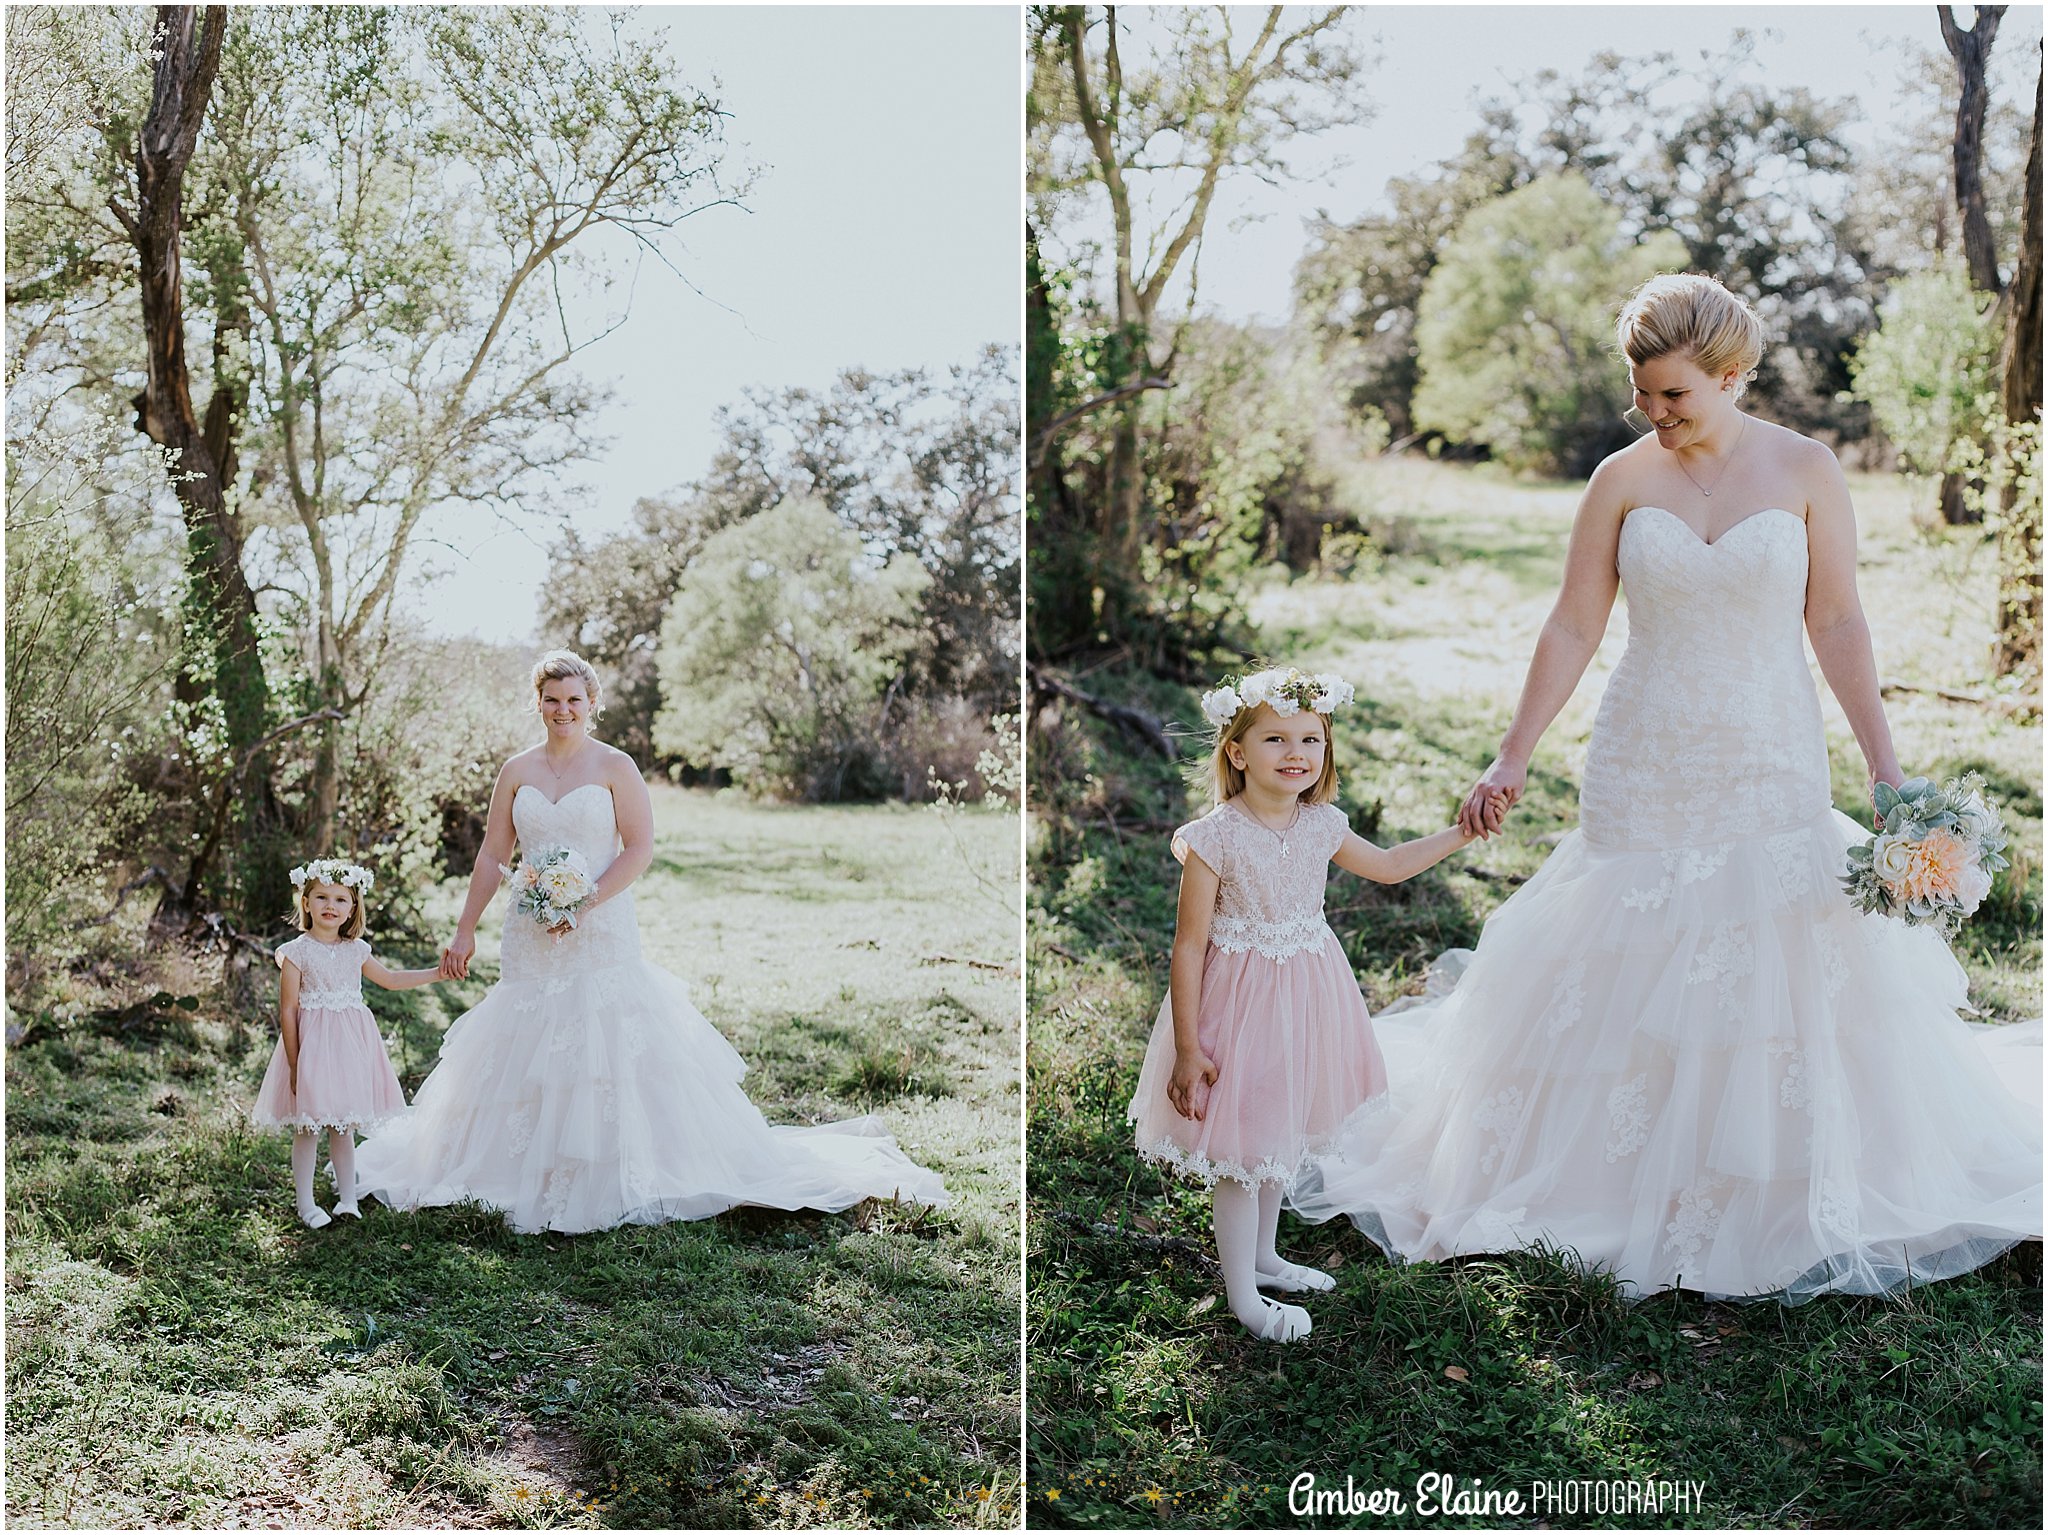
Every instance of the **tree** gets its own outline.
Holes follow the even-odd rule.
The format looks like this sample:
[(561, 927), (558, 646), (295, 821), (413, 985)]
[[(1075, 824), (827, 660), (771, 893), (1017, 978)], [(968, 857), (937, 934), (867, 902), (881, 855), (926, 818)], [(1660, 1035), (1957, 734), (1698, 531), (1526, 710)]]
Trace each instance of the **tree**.
[(1612, 317), (1629, 291), (1651, 275), (1682, 263), (1684, 247), (1668, 231), (1633, 240), (1582, 177), (1568, 174), (1543, 179), (1474, 210), (1456, 230), (1424, 288), (1417, 325), (1420, 380), (1414, 400), (1417, 425), (1466, 441), (1482, 442), (1511, 465), (1582, 476), (1630, 435), (1619, 418), (1627, 403), (1627, 388), (1611, 352)]
[(1944, 43), (1956, 63), (1959, 84), (1953, 145), (1954, 192), (1963, 232), (1964, 256), (1970, 279), (1979, 290), (1996, 296), (2003, 286), (1985, 203), (1981, 166), (1983, 136), (1988, 96), (1986, 73), (1990, 55), (2006, 5), (1976, 5), (1974, 26), (1966, 31), (1957, 25), (1951, 5), (1938, 5), (1937, 9)]
[(657, 660), (663, 703), (653, 729), (657, 746), (696, 766), (724, 769), (756, 791), (832, 800), (879, 787), (861, 781), (859, 770), (899, 695), (902, 663), (917, 642), (916, 613), (928, 576), (913, 558), (875, 560), (858, 537), (816, 499), (791, 500), (712, 536), (686, 571), (667, 609)]
[(1754, 302), (1778, 340), (1763, 360), (1754, 393), (1777, 418), (1807, 430), (1839, 428), (1842, 353), (1871, 322), (1875, 296), (1866, 280), (1865, 229), (1842, 212), (1855, 164), (1841, 132), (1851, 105), (1751, 76), (1755, 59), (1747, 34), (1738, 31), (1728, 47), (1695, 70), (1682, 70), (1667, 52), (1634, 57), (1602, 52), (1576, 76), (1541, 70), (1480, 107), (1480, 123), (1460, 151), (1428, 172), (1387, 183), (1388, 209), (1347, 226), (1323, 225), (1297, 271), (1297, 299), (1360, 404), (1383, 412), (1398, 438), (1414, 434), (1415, 309), (1450, 231), (1478, 205), (1550, 175), (1582, 176), (1632, 237), (1665, 228), (1684, 240), (1682, 265), (1713, 272)]
[[(1139, 415), (1142, 392), (1168, 378), (1176, 348), (1159, 333), (1159, 305), (1178, 270), (1196, 263), (1210, 208), (1223, 176), (1243, 170), (1271, 177), (1288, 174), (1280, 151), (1294, 136), (1363, 117), (1366, 103), (1346, 90), (1359, 68), (1358, 57), (1335, 29), (1344, 8), (1324, 8), (1290, 29), (1280, 5), (1257, 12), (1257, 32), (1246, 42), (1235, 34), (1242, 10), (1227, 6), (1172, 11), (1157, 19), (1165, 34), (1148, 63), (1129, 69), (1124, 58), (1128, 28), (1114, 6), (1091, 18), (1085, 6), (1039, 9), (1033, 17), (1033, 75), (1027, 115), (1032, 147), (1032, 190), (1043, 217), (1080, 188), (1099, 187), (1108, 204), (1111, 266), (1108, 282), (1120, 344), (1109, 354), (1117, 368), (1089, 409), (1105, 410), (1111, 425), (1106, 496), (1081, 527), (1050, 529), (1043, 547), (1068, 578), (1102, 594), (1102, 623), (1114, 630), (1141, 601), (1136, 569), (1145, 533), (1145, 479)], [(1168, 201), (1170, 213), (1145, 227), (1156, 200)], [(1046, 634), (1043, 642), (1058, 646), (1076, 636)]]
[(1895, 282), (1882, 309), (1880, 327), (1864, 338), (1849, 364), (1854, 389), (1912, 472), (1942, 477), (1956, 471), (1959, 448), (1975, 445), (1994, 395), (1993, 358), (1997, 338), (1990, 306), (1958, 264), (1952, 263)]
[(615, 741), (647, 764), (656, 754), (652, 726), (658, 702), (652, 659), (670, 597), (708, 538), (790, 499), (811, 499), (828, 508), (876, 559), (908, 555), (931, 577), (921, 599), (919, 642), (906, 661), (904, 687), (910, 694), (959, 697), (983, 718), (1011, 704), (1016, 690), (1020, 533), (1015, 483), (1018, 446), (1014, 352), (992, 345), (937, 380), (922, 369), (883, 374), (850, 367), (827, 389), (755, 390), (717, 414), (720, 442), (704, 475), (664, 497), (640, 501), (631, 530), (593, 541), (571, 529), (553, 552), (542, 598), (544, 630), (609, 670), (607, 724)]
[[(194, 15), (174, 6), (162, 12), (147, 114), (118, 77), (59, 152), (36, 140), (45, 173), (22, 197), (24, 243), (10, 242), (9, 317), (52, 340), (49, 394), (99, 408), (121, 385), (121, 353), (148, 357), (141, 424), (179, 456), (175, 488), (188, 518), (191, 752), (216, 780), (245, 773), (237, 886), (245, 910), (267, 915), (283, 904), (283, 836), (325, 847), (336, 834), (347, 720), (375, 686), (421, 517), (436, 505), (523, 514), (537, 485), (589, 448), (584, 424), (596, 396), (571, 370), (592, 335), (571, 331), (565, 295), (612, 270), (593, 245), (667, 257), (665, 235), (685, 218), (741, 195), (726, 173), (722, 111), (711, 97), (675, 85), (664, 48), (601, 33), (564, 9), (258, 8)], [(266, 754), (276, 691), (317, 735), (315, 754), (287, 812)], [(185, 905), (198, 901), (215, 840), (202, 837), (181, 890)], [(187, 319), (211, 331), (204, 355), (184, 356)], [(282, 627), (265, 670), (262, 625)], [(203, 417), (191, 405), (196, 382), (211, 386)], [(123, 13), (102, 12), (94, 22), (118, 31)]]
[(2041, 666), (2043, 498), (2039, 459), (2043, 392), (2042, 369), (2042, 137), (2043, 83), (2039, 71), (2025, 179), (2020, 250), (2004, 303), (2004, 329), (1998, 366), (2002, 407), (2008, 428), (2006, 487), (1998, 526), (2001, 574), (1997, 661), (2000, 672), (2030, 672), (2038, 688)]

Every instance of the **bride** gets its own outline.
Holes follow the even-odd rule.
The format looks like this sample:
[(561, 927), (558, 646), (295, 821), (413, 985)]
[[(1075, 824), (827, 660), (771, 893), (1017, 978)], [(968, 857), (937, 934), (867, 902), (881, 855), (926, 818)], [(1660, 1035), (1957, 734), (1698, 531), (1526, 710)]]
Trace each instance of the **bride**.
[(1618, 320), (1637, 405), (1655, 432), (1602, 463), (1576, 513), (1563, 580), (1502, 748), (1460, 811), (1467, 828), (1499, 829), (1489, 795), (1521, 796), (1531, 752), (1594, 656), (1618, 587), (1629, 591), (1629, 642), (1600, 705), (1582, 778), (1580, 826), (1487, 922), (1476, 952), (1447, 955), (1432, 997), (1375, 1022), (1395, 1089), (1391, 1109), (1359, 1113), (1293, 1196), (1311, 1221), (1346, 1213), (1386, 1252), (1407, 1262), (1546, 1243), (1616, 1273), (1631, 1294), (1673, 1287), (1795, 1303), (1819, 1292), (1878, 1293), (1967, 1271), (2041, 1229), (2040, 1026), (1974, 1029), (1962, 1021), (1966, 976), (1936, 933), (1854, 910), (1838, 881), (1863, 828), (1832, 809), (1821, 714), (1801, 643), (1802, 625), (1876, 782), (1901, 783), (1855, 583), (1855, 525), (1844, 479), (1827, 447), (1739, 410), (1742, 383), (1762, 354), (1763, 328), (1749, 308), (1708, 277), (1665, 275), (1639, 288)]
[(629, 1223), (700, 1219), (738, 1205), (837, 1210), (872, 1196), (940, 1205), (948, 1198), (939, 1177), (907, 1160), (873, 1116), (815, 1128), (770, 1127), (738, 1085), (746, 1066), (693, 1004), (682, 981), (642, 958), (631, 887), (652, 861), (651, 797), (630, 757), (587, 734), (602, 694), (590, 664), (568, 651), (553, 651), (535, 665), (532, 683), (547, 739), (506, 762), (493, 790), (483, 844), (454, 939), (443, 952), (443, 974), (464, 977), (475, 949), (475, 928), (515, 851), (563, 845), (582, 854), (598, 883), (575, 925), (545, 929), (515, 907), (506, 914), (500, 980), (480, 1003), (453, 1024), (408, 1116), (364, 1141), (358, 1152), (359, 1189), (399, 1209), (473, 1201), (502, 1211), (516, 1231), (584, 1232)]

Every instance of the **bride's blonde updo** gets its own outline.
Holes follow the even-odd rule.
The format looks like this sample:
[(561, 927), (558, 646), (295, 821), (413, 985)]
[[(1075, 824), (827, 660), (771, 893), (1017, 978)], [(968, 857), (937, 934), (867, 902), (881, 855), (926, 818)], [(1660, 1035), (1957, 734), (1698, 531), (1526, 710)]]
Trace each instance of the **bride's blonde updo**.
[(565, 649), (556, 649), (542, 655), (532, 669), (533, 694), (530, 704), (532, 712), (539, 713), (541, 692), (548, 682), (574, 677), (585, 683), (589, 698), (589, 716), (594, 720), (602, 711), (602, 685), (596, 670), (578, 654)]
[(1703, 372), (1717, 377), (1732, 368), (1738, 375), (1734, 393), (1739, 399), (1761, 358), (1765, 341), (1764, 327), (1750, 306), (1711, 276), (1688, 274), (1662, 274), (1643, 283), (1621, 308), (1616, 325), (1617, 343), (1630, 364), (1638, 366), (1671, 353), (1685, 355)]

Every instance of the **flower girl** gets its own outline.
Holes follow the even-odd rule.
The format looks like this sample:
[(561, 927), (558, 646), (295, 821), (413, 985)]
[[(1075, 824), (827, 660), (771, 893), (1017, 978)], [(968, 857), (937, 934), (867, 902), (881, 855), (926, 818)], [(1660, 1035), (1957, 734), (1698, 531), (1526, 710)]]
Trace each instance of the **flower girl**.
[(360, 989), (363, 976), (388, 989), (411, 989), (440, 979), (439, 968), (393, 971), (374, 959), (362, 935), (367, 921), (362, 899), (374, 881), (368, 869), (339, 859), (320, 859), (290, 871), (294, 890), (292, 921), (302, 934), (278, 948), (280, 1037), (250, 1113), (259, 1128), (293, 1128), (292, 1160), (298, 1216), (316, 1230), (332, 1219), (313, 1199), (318, 1130), (326, 1127), (337, 1198), (336, 1215), (358, 1216), (354, 1132), (404, 1113), (405, 1099)]
[(1183, 864), (1168, 997), (1161, 1007), (1129, 1111), (1141, 1155), (1196, 1177), (1213, 1190), (1214, 1228), (1231, 1312), (1258, 1339), (1289, 1342), (1310, 1333), (1307, 1311), (1260, 1296), (1260, 1288), (1291, 1292), (1330, 1289), (1330, 1275), (1280, 1259), (1275, 1246), (1280, 1202), (1307, 1156), (1336, 1132), (1355, 1108), (1386, 1090), (1385, 1072), (1357, 980), (1322, 911), (1328, 863), (1382, 884), (1407, 880), (1473, 840), (1456, 826), (1382, 850), (1356, 834), (1334, 802), (1336, 775), (1330, 740), (1330, 713), (1353, 699), (1353, 689), (1339, 677), (1276, 668), (1226, 683), (1203, 698), (1204, 714), (1218, 729), (1208, 771), (1216, 807), (1174, 833), (1173, 853)]

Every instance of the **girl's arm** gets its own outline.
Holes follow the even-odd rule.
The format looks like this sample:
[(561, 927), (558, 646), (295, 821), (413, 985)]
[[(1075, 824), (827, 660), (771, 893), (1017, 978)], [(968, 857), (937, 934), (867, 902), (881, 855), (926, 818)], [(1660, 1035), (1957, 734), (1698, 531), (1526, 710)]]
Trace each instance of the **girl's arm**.
[(1176, 1058), (1167, 1093), (1171, 1106), (1184, 1117), (1199, 1120), (1204, 1116), (1193, 1103), (1192, 1092), (1197, 1083), (1215, 1083), (1219, 1068), (1199, 1048), (1198, 1025), (1202, 976), (1220, 884), (1220, 876), (1192, 850), (1187, 851), (1179, 893), (1176, 927), (1170, 966), (1170, 991)]
[(1619, 488), (1620, 471), (1611, 458), (1596, 469), (1581, 500), (1570, 537), (1562, 585), (1531, 660), (1517, 707), (1496, 759), (1474, 785), (1459, 812), (1459, 822), (1478, 836), (1500, 830), (1501, 816), (1485, 803), (1497, 794), (1506, 794), (1505, 808), (1511, 808), (1524, 790), (1527, 768), (1537, 743), (1574, 691), (1603, 638), (1619, 583), (1616, 561), (1624, 498)]
[[(1354, 832), (1349, 832), (1331, 860), (1339, 867), (1377, 883), (1402, 883), (1477, 839), (1481, 833), (1468, 827), (1462, 822), (1421, 838), (1409, 840), (1383, 849)], [(1484, 810), (1497, 818), (1505, 809), (1500, 795), (1483, 803)]]
[(403, 990), (430, 984), (445, 978), (439, 967), (398, 970), (389, 969), (374, 957), (365, 959), (362, 974), (375, 984), (386, 989)]
[(282, 962), (280, 983), (279, 1016), (282, 1043), (288, 1068), (290, 1089), (296, 1098), (296, 1072), (299, 1050), (298, 1013), (301, 973), (296, 963), (287, 958)]
[(512, 858), (516, 836), (511, 817), (511, 804), (517, 785), (512, 782), (513, 768), (509, 761), (501, 769), (494, 786), (487, 814), (486, 828), (454, 939), (444, 949), (440, 974), (447, 978), (465, 978), (469, 961), (475, 952), (475, 927), (503, 879), (502, 868)]
[(1897, 787), (1903, 779), (1882, 705), (1869, 630), (1856, 588), (1856, 528), (1847, 486), (1833, 453), (1820, 443), (1806, 443), (1803, 448), (1810, 461), (1807, 529), (1809, 562), (1805, 615), (1806, 628), (1821, 670), (1849, 722), (1872, 778)]

